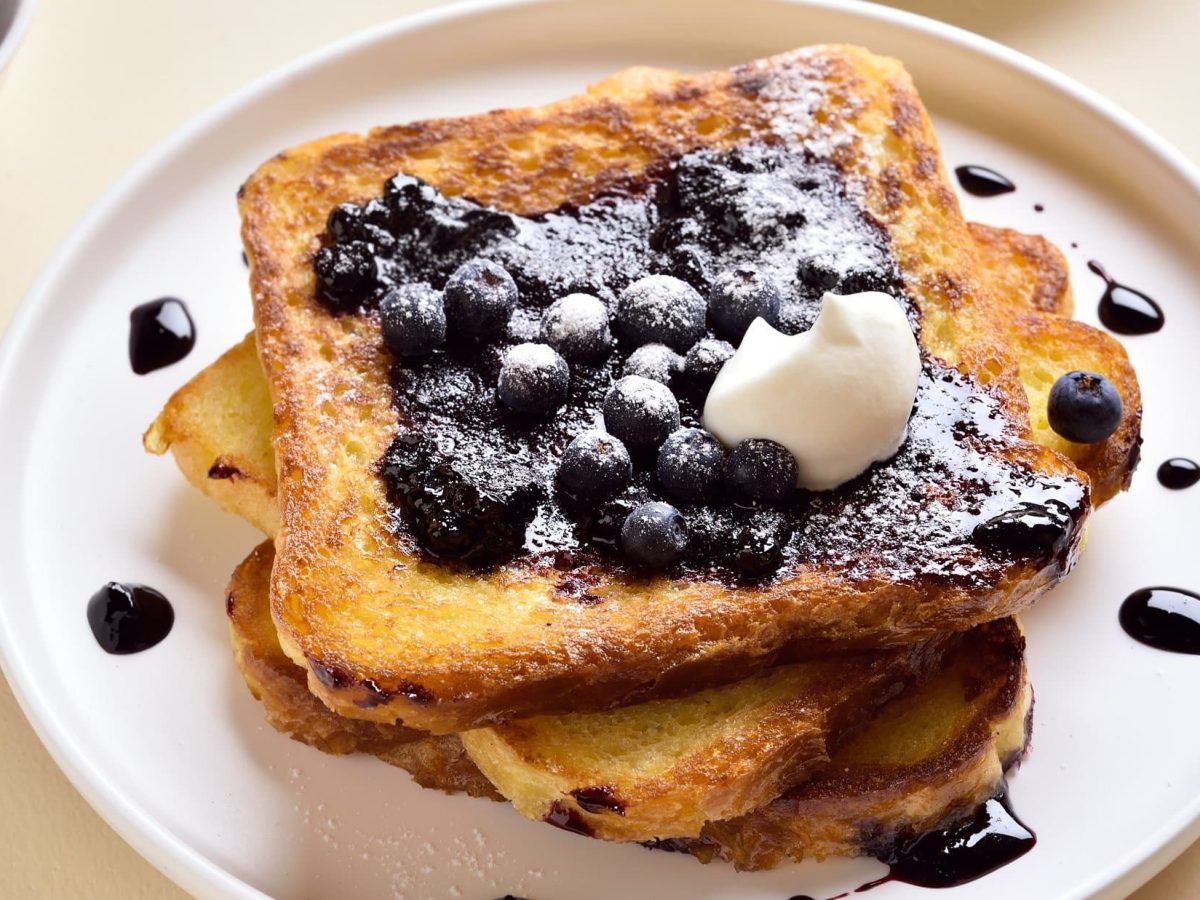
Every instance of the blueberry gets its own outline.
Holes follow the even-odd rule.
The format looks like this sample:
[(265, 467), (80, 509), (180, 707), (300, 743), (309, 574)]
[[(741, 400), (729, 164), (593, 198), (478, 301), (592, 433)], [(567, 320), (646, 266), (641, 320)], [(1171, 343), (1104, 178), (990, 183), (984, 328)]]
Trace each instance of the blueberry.
[(332, 209), (327, 221), (327, 229), (330, 235), (336, 243), (344, 243), (363, 237), (362, 229), (365, 222), (364, 210), (360, 206), (348, 202), (339, 204)]
[(430, 210), (443, 200), (439, 192), (418, 177), (399, 172), (385, 183), (385, 205), (391, 226), (398, 230), (409, 230), (420, 224)]
[(708, 309), (717, 330), (731, 341), (740, 342), (751, 322), (756, 318), (762, 318), (773, 326), (778, 324), (781, 297), (779, 289), (769, 275), (753, 265), (743, 264), (724, 271), (716, 280), (709, 294)]
[(391, 228), (392, 220), (392, 214), (388, 207), (382, 200), (377, 198), (369, 200), (363, 208), (363, 223), (379, 230), (386, 230)]
[(665, 493), (679, 502), (693, 503), (711, 500), (720, 488), (725, 454), (719, 441), (708, 432), (698, 428), (683, 428), (672, 433), (660, 448), (657, 461), (657, 477)]
[(359, 240), (322, 248), (314, 256), (314, 267), (322, 295), (340, 309), (349, 310), (362, 306), (371, 298), (377, 286), (378, 274), (375, 258), (369, 246)]
[(540, 327), (541, 340), (553, 347), (567, 359), (592, 364), (602, 362), (609, 354), (612, 344), (612, 336), (609, 326), (607, 307), (599, 298), (585, 293), (572, 293), (555, 301), (543, 314)]
[(1111, 381), (1098, 373), (1076, 370), (1061, 376), (1054, 384), (1049, 394), (1047, 409), (1049, 424), (1055, 432), (1070, 441), (1078, 443), (1095, 443), (1103, 440), (1115, 432), (1122, 420), (1123, 404), (1119, 393)]
[(500, 265), (484, 259), (474, 259), (459, 267), (446, 282), (444, 290), (447, 319), (457, 333), (471, 337), (482, 338), (491, 337), (503, 332), (517, 303), (518, 289), (510, 274)]
[(788, 499), (796, 488), (797, 466), (793, 455), (782, 445), (768, 439), (749, 439), (741, 442), (735, 447), (726, 460), (724, 474), (727, 493), (734, 502), (747, 505), (779, 505)]
[(664, 569), (678, 561), (687, 547), (688, 531), (685, 519), (677, 509), (665, 502), (654, 501), (641, 504), (628, 515), (621, 528), (621, 545), (627, 555), (636, 563), (654, 569)]
[(684, 374), (693, 382), (706, 388), (711, 386), (723, 366), (734, 354), (734, 347), (728, 342), (712, 338), (705, 338), (694, 345), (686, 355), (684, 365)]
[(621, 292), (618, 301), (618, 321), (624, 335), (635, 344), (663, 343), (681, 352), (696, 342), (704, 334), (706, 303), (699, 293), (687, 283), (670, 275), (648, 275), (636, 281)]
[(700, 247), (692, 243), (687, 243), (676, 247), (668, 253), (666, 268), (668, 273), (686, 282), (698, 290), (706, 290), (709, 282), (709, 268), (707, 259)]
[(505, 353), (499, 375), (498, 397), (505, 406), (516, 412), (537, 415), (549, 413), (563, 404), (567, 395), (569, 383), (569, 370), (565, 360), (552, 348), (542, 343), (524, 343), (512, 347)]
[(381, 330), (385, 344), (391, 352), (401, 357), (419, 357), (427, 355), (442, 345), (446, 331), (446, 320), (442, 295), (428, 284), (422, 282), (403, 285), (388, 291), (381, 300), (379, 306)]
[(842, 295), (875, 291), (888, 292), (892, 287), (888, 274), (877, 269), (861, 268), (853, 268), (842, 274), (838, 281), (836, 291)]
[(559, 483), (567, 493), (580, 500), (593, 501), (606, 500), (623, 490), (632, 480), (632, 463), (628, 452), (621, 441), (601, 430), (593, 429), (578, 434), (567, 447), (560, 461), (557, 476)]
[(684, 359), (664, 344), (645, 344), (635, 350), (625, 361), (622, 370), (624, 376), (637, 375), (669, 385), (674, 377), (682, 371)]
[(815, 259), (802, 259), (797, 265), (797, 279), (812, 293), (819, 295), (836, 287), (839, 280), (839, 274), (833, 266), (826, 262)]
[(606, 394), (603, 406), (603, 416), (606, 429), (625, 443), (632, 451), (655, 450), (680, 425), (680, 413), (678, 403), (668, 387), (657, 381), (634, 375), (624, 377), (615, 382)]
[(731, 542), (734, 548), (730, 561), (733, 568), (749, 578), (762, 578), (776, 572), (782, 563), (785, 549), (792, 533), (791, 526), (786, 516), (776, 511), (761, 509), (752, 512), (733, 532)]

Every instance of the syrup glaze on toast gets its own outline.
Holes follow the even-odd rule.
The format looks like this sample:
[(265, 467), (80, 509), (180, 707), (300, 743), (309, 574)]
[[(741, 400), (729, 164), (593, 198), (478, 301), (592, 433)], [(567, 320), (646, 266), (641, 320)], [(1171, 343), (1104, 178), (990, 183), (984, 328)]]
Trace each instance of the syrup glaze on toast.
[[(605, 707), (741, 677), (788, 651), (907, 642), (1007, 614), (1029, 603), (1059, 578), (1063, 566), (1013, 562), (983, 588), (930, 579), (902, 581), (868, 567), (847, 575), (808, 561), (771, 585), (737, 590), (702, 579), (629, 579), (605, 568), (593, 592), (606, 602), (584, 608), (557, 598), (558, 571), (510, 570), (465, 574), (427, 563), (399, 548), (388, 530), (387, 503), (370, 463), (381, 458), (398, 425), (388, 386), (389, 363), (371, 318), (328, 315), (315, 300), (309, 260), (332, 204), (371, 197), (396, 170), (410, 171), (444, 190), (521, 214), (541, 214), (569, 203), (582, 203), (684, 152), (770, 138), (801, 142), (806, 151), (838, 165), (864, 207), (885, 229), (907, 291), (921, 312), (921, 340), (929, 354), (962, 368), (980, 393), (990, 392), (1014, 437), (998, 456), (1043, 478), (1086, 485), (1082, 474), (1064, 458), (1022, 439), (1028, 413), (1017, 360), (1004, 339), (997, 302), (982, 281), (926, 117), (901, 66), (852, 47), (808, 49), (725, 73), (688, 77), (641, 71), (610, 81), (594, 94), (547, 107), (330, 138), (291, 150), (262, 167), (242, 190), (243, 232), (251, 263), (260, 351), (276, 407), (275, 447), (279, 466), (282, 525), (272, 593), (283, 645), (293, 660), (318, 663), (311, 688), (344, 713), (450, 730), (537, 710)], [(398, 640), (395, 621), (408, 627)]]

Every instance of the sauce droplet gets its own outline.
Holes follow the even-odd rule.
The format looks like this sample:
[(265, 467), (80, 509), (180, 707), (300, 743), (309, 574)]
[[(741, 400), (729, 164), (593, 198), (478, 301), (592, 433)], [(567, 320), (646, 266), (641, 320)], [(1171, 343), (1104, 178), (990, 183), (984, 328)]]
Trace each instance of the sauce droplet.
[(174, 624), (174, 611), (166, 597), (159, 592), (143, 585), (109, 582), (92, 596), (87, 607), (87, 619), (92, 632), (102, 649), (111, 654), (123, 655), (139, 652), (155, 645), (166, 637)]
[(1165, 323), (1165, 316), (1157, 302), (1146, 294), (1115, 281), (1098, 261), (1090, 260), (1087, 264), (1090, 270), (1105, 281), (1106, 289), (1099, 303), (1098, 314), (1101, 321), (1109, 330), (1122, 335), (1141, 335), (1159, 331)]
[(1130, 594), (1122, 604), (1119, 614), (1119, 622), (1126, 633), (1137, 641), (1160, 650), (1178, 653), (1200, 654), (1200, 594), (1176, 588), (1159, 586), (1141, 589)]
[(964, 165), (956, 168), (955, 173), (961, 187), (970, 194), (983, 197), (990, 197), (1015, 191), (1016, 187), (1014, 183), (1006, 177), (993, 170), (982, 166), (972, 165)]
[(1184, 457), (1176, 457), (1164, 461), (1157, 470), (1157, 478), (1160, 484), (1168, 489), (1179, 490), (1189, 488), (1200, 482), (1200, 463)]
[(170, 297), (165, 297), (136, 306), (130, 314), (129, 357), (132, 369), (137, 375), (146, 374), (179, 361), (188, 355), (195, 343), (195, 329), (193, 321), (183, 301)]

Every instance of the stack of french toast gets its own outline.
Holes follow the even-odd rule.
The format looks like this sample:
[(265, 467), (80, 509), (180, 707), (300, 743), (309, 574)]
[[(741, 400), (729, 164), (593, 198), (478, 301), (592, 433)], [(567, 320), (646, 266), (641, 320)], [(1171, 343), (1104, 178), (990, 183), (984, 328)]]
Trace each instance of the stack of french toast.
[[(330, 754), (367, 753), (408, 771), (421, 786), (510, 802), (521, 815), (603, 840), (650, 843), (755, 870), (807, 857), (888, 853), (991, 799), (1028, 746), (1032, 704), (1018, 614), (1071, 572), (1092, 510), (1126, 488), (1137, 459), (1141, 411), (1137, 381), (1123, 349), (1106, 334), (1074, 320), (1066, 260), (1046, 238), (964, 222), (927, 115), (902, 65), (852, 46), (817, 46), (702, 76), (632, 68), (560, 103), (332, 136), (285, 151), (261, 166), (238, 191), (256, 330), (174, 394), (144, 437), (148, 451), (171, 454), (192, 485), (267, 535), (233, 574), (226, 598), (235, 661), (274, 728)], [(695, 338), (715, 351), (716, 367), (676, 340), (686, 315), (632, 320), (630, 285), (655, 283), (683, 305), (710, 294), (727, 266), (752, 266), (779, 287), (768, 308), (775, 328), (794, 335), (812, 327), (825, 292), (885, 291), (900, 303), (919, 347), (921, 371), (906, 434), (896, 453), (832, 490), (793, 489), (776, 498), (668, 479), (649, 432), (629, 425), (624, 480), (611, 489), (565, 490), (557, 468), (579, 434), (618, 418), (605, 401), (619, 380), (655, 378), (652, 364), (628, 376), (635, 351), (652, 343), (678, 410), (672, 425), (703, 431), (705, 390), (739, 340), (702, 313)], [(1050, 427), (1048, 394), (1061, 376), (1076, 369), (1101, 374), (1121, 395), (1120, 419), (1102, 440), (1072, 443)], [(577, 293), (600, 301), (600, 354), (572, 341), (586, 329), (546, 328), (548, 309)], [(672, 510), (667, 545), (629, 532), (646, 508)], [(557, 348), (545, 379), (520, 377), (547, 342)], [(488, 304), (512, 285), (499, 326)], [(660, 327), (661, 343), (636, 332)]]

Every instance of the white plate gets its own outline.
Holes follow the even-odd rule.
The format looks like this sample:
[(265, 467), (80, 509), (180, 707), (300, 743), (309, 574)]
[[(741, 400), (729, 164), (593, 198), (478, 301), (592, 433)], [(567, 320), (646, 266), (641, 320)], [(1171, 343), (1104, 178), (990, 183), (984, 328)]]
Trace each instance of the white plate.
[[(1, 637), (6, 673), (43, 740), (80, 791), (142, 853), (185, 888), (202, 895), (493, 897), (509, 892), (538, 898), (831, 896), (881, 872), (871, 861), (829, 862), (745, 875), (675, 855), (592, 842), (522, 819), (505, 806), (418, 790), (403, 773), (366, 758), (328, 758), (268, 729), (230, 662), (221, 596), (228, 573), (258, 540), (252, 529), (225, 515), (184, 485), (171, 463), (143, 455), (138, 438), (168, 394), (240, 336), (251, 324), (233, 192), (255, 165), (282, 147), (331, 131), (557, 98), (628, 63), (714, 68), (809, 42), (858, 42), (905, 59), (937, 120), (947, 162), (993, 165), (1020, 184), (1014, 195), (963, 202), (970, 218), (1046, 233), (1069, 250), (1081, 315), (1091, 319), (1101, 285), (1082, 265), (1091, 256), (1164, 302), (1169, 323), (1162, 333), (1126, 341), (1141, 376), (1147, 409), (1145, 463), (1132, 492), (1097, 516), (1086, 555), (1073, 578), (1029, 616), (1030, 664), (1038, 693), (1034, 753), (1011, 784), (1017, 810), (1039, 833), (1038, 847), (1018, 862), (955, 892), (962, 897), (1122, 895), (1150, 876), (1196, 835), (1200, 800), (1200, 723), (1190, 707), (1200, 692), (1200, 659), (1153, 651), (1126, 638), (1117, 626), (1116, 609), (1128, 591), (1151, 583), (1200, 587), (1194, 555), (1200, 490), (1171, 494), (1156, 485), (1152, 469), (1167, 455), (1200, 455), (1195, 386), (1200, 380), (1200, 234), (1200, 180), (1176, 154), (1098, 98), (1022, 56), (956, 30), (886, 9), (744, 0), (735, 6), (694, 0), (593, 0), (574, 4), (476, 5), (419, 17), (352, 39), (284, 70), (212, 111), (137, 166), (77, 228), (34, 287), (6, 336), (0, 365)], [(164, 643), (138, 656), (109, 657), (97, 649), (83, 618), (88, 596), (107, 579), (139, 580), (164, 589), (177, 608), (176, 628)], [(131, 375), (126, 358), (127, 313), (138, 302), (168, 293), (186, 297), (198, 322), (199, 344), (185, 362), (145, 377)], [(889, 884), (879, 896), (905, 897), (917, 890)]]

